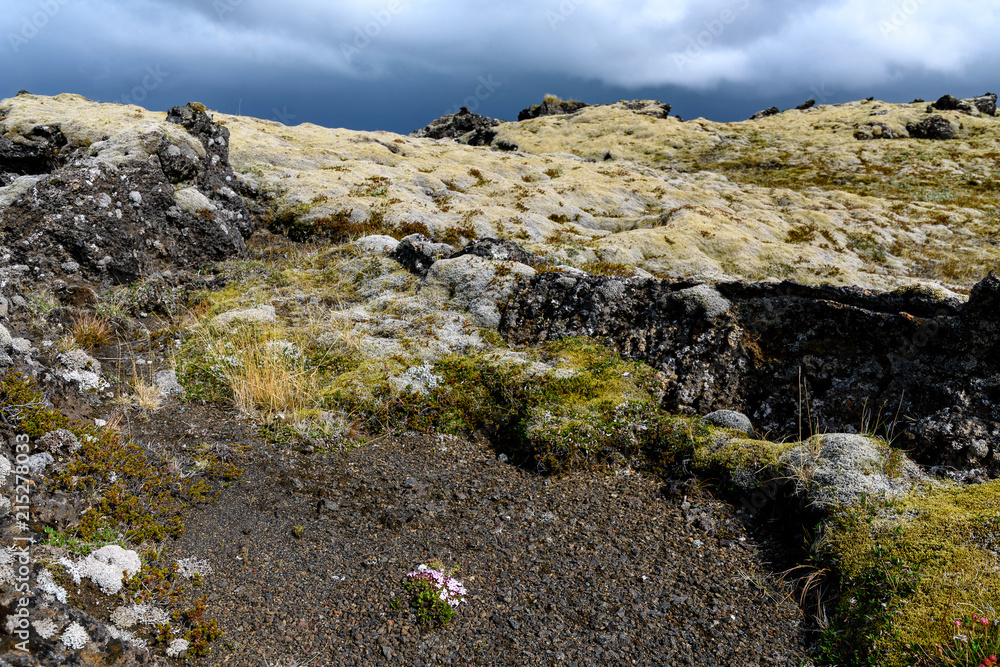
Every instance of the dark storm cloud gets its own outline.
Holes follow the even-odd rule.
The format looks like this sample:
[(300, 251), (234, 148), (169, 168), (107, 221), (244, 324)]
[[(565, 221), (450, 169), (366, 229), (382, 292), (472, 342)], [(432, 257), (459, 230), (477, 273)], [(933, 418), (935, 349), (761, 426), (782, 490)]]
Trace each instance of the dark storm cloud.
[(12, 95), (19, 87), (46, 94), (72, 90), (103, 101), (125, 101), (159, 109), (194, 98), (216, 108), (287, 120), (412, 129), (435, 116), (470, 100), (479, 110), (503, 117), (545, 92), (583, 97), (588, 93), (617, 97), (656, 95), (682, 108), (685, 100), (716, 99), (723, 117), (758, 99), (813, 96), (824, 102), (860, 90), (910, 90), (931, 82), (952, 82), (949, 90), (929, 90), (921, 94), (984, 92), (998, 64), (992, 39), (1000, 25), (997, 0), (822, 0), (806, 3), (799, 0), (623, 0), (509, 0), (500, 2), (444, 0), (377, 0), (333, 3), (311, 0), (7, 0), (0, 21), (0, 96)]

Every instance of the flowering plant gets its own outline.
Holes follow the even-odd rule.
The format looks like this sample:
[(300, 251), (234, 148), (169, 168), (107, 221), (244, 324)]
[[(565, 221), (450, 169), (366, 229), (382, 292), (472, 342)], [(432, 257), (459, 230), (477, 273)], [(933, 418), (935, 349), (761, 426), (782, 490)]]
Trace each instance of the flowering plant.
[(936, 656), (931, 664), (940, 665), (951, 665), (973, 667), (995, 667), (999, 664), (997, 656), (1000, 651), (1000, 619), (992, 619), (976, 614), (953, 622), (955, 634), (953, 645), (936, 647)]
[(404, 586), (411, 594), (410, 606), (414, 609), (421, 622), (427, 625), (445, 626), (453, 617), (459, 605), (465, 602), (466, 589), (463, 584), (451, 576), (457, 573), (457, 569), (448, 569), (438, 562), (432, 562), (433, 567), (423, 564), (406, 576)]

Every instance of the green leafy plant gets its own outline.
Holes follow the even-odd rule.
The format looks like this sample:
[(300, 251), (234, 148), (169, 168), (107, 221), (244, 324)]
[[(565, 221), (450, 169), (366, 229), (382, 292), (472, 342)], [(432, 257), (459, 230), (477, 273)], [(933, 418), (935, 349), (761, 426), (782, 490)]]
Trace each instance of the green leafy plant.
[(411, 596), (410, 607), (424, 626), (444, 627), (452, 620), (458, 607), (465, 601), (466, 588), (452, 576), (457, 573), (457, 568), (446, 568), (439, 562), (432, 561), (433, 568), (423, 564), (407, 575), (404, 586)]

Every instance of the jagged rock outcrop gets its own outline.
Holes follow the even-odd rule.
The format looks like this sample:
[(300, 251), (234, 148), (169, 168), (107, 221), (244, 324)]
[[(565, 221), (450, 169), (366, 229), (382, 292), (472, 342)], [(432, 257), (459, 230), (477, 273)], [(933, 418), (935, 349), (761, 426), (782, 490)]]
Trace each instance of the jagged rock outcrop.
[(945, 111), (950, 110), (959, 111), (971, 115), (977, 115), (981, 113), (993, 116), (996, 115), (996, 109), (997, 95), (992, 93), (986, 93), (983, 95), (965, 99), (960, 99), (956, 98), (951, 95), (944, 95), (930, 106), (934, 109)]
[(802, 111), (810, 109), (814, 107), (816, 103), (816, 99), (810, 99), (796, 106), (796, 109)]
[(443, 116), (433, 121), (424, 128), (410, 134), (414, 137), (423, 137), (435, 139), (450, 138), (472, 146), (486, 146), (491, 144), (497, 133), (492, 129), (501, 123), (498, 120), (471, 113), (468, 108), (463, 106), (458, 113)]
[(562, 100), (554, 96), (546, 96), (540, 105), (534, 105), (521, 111), (518, 116), (518, 121), (523, 121), (545, 116), (570, 114), (590, 106), (586, 103), (574, 100)]
[(923, 464), (985, 469), (1000, 476), (1000, 277), (992, 274), (977, 285), (966, 305), (955, 299), (937, 300), (919, 290), (873, 293), (859, 288), (734, 282), (703, 285), (686, 282), (570, 276), (546, 273), (520, 284), (503, 313), (499, 330), (512, 342), (521, 344), (570, 335), (592, 336), (612, 344), (627, 357), (647, 361), (670, 379), (662, 402), (667, 409), (703, 414), (725, 408), (749, 414), (757, 428), (777, 438), (813, 432), (874, 431), (897, 438)]
[(126, 283), (164, 267), (197, 267), (242, 254), (253, 224), (248, 209), (234, 189), (236, 180), (228, 160), (228, 129), (215, 123), (201, 105), (195, 103), (171, 109), (166, 120), (187, 130), (183, 138), (154, 125), (124, 131), (87, 146), (66, 145), (61, 130), (52, 126), (31, 129), (25, 136), (38, 138), (32, 148), (20, 151), (21, 161), (9, 159), (2, 168), (36, 173), (18, 177), (10, 186), (0, 189), (0, 230), (3, 234), (2, 260), (8, 282), (32, 282), (57, 280)]
[(776, 107), (772, 107), (767, 109), (759, 111), (753, 114), (748, 120), (758, 120), (767, 117), (779, 114), (781, 110)]
[(906, 128), (911, 138), (917, 138), (939, 140), (949, 140), (955, 138), (954, 128), (948, 120), (939, 115), (932, 115), (920, 121), (907, 124)]

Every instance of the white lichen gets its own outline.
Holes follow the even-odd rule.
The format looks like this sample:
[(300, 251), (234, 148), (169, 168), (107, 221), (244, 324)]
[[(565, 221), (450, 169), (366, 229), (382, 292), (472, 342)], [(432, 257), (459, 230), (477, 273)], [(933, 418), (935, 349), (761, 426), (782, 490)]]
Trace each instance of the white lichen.
[(124, 549), (117, 545), (108, 545), (94, 552), (78, 563), (69, 565), (64, 559), (60, 561), (72, 574), (75, 582), (79, 582), (79, 576), (87, 578), (100, 587), (105, 594), (111, 595), (116, 594), (121, 590), (123, 577), (129, 576), (141, 571), (141, 562), (138, 555), (135, 551)]
[(189, 648), (189, 644), (188, 640), (178, 638), (171, 642), (166, 650), (166, 654), (168, 657), (179, 658), (184, 656)]
[(56, 635), (58, 631), (58, 625), (50, 618), (46, 618), (44, 619), (39, 619), (32, 622), (32, 625), (39, 637), (43, 639), (48, 639)]
[(67, 599), (67, 591), (55, 581), (51, 572), (43, 569), (39, 574), (36, 581), (38, 589), (62, 603), (66, 603)]
[(110, 614), (110, 619), (114, 625), (120, 629), (130, 628), (138, 624), (150, 626), (169, 623), (169, 616), (165, 610), (149, 604), (134, 604), (117, 608)]
[(193, 557), (177, 560), (178, 571), (176, 572), (187, 579), (190, 579), (196, 575), (203, 576), (211, 574), (213, 570), (210, 564), (205, 560), (200, 560)]
[(78, 650), (84, 648), (90, 640), (89, 636), (84, 628), (78, 622), (73, 622), (65, 629), (61, 636), (61, 641), (64, 646), (71, 649)]

